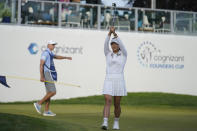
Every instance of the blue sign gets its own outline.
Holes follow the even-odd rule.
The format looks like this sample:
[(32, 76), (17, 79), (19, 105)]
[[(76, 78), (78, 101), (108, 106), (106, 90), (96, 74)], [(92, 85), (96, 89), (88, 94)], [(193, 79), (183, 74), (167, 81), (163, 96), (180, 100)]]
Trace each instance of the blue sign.
[(35, 43), (31, 43), (28, 48), (28, 49), (30, 53), (30, 54), (34, 55), (38, 53), (39, 49), (37, 44)]

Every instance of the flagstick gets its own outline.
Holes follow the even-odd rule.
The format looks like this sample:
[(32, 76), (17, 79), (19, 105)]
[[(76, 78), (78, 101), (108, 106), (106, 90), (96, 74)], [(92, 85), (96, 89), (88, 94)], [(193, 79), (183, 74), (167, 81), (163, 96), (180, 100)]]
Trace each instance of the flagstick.
[[(13, 76), (7, 76), (5, 77), (17, 79), (26, 80), (39, 81), (40, 83), (40, 80), (32, 78), (23, 77)], [(67, 86), (71, 86), (80, 88), (80, 85), (77, 85), (60, 82), (50, 81), (45, 81), (43, 82), (54, 83)]]

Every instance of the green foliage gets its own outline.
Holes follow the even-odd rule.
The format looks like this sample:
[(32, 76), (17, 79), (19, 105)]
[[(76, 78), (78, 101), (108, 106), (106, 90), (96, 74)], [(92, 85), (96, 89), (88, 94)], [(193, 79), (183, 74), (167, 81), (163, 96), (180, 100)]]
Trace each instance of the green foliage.
[(0, 19), (2, 17), (2, 13), (4, 8), (4, 4), (2, 3), (0, 3)]
[(0, 9), (1, 11), (4, 7), (4, 3), (0, 3)]
[(3, 9), (2, 13), (2, 17), (11, 17), (11, 12), (10, 8), (6, 8), (4, 9)]
[(195, 24), (194, 22), (194, 28), (196, 32), (197, 30), (197, 21)]
[(9, 7), (5, 8), (4, 5), (5, 3), (4, 2), (0, 2), (0, 17), (11, 17), (11, 9)]

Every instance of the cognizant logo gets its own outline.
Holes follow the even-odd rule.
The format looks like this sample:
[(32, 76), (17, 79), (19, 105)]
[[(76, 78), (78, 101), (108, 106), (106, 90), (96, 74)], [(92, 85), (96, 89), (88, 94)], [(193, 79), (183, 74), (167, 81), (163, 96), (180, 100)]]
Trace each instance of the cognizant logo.
[[(53, 52), (55, 53), (53, 54), (78, 54), (82, 55), (83, 53), (83, 47), (81, 46), (75, 47), (71, 47), (63, 45), (64, 46), (56, 46)], [(47, 49), (47, 46), (45, 45), (43, 45), (39, 47), (38, 44), (34, 43), (30, 43), (29, 47), (28, 45), (28, 49), (30, 53), (30, 54), (34, 55), (38, 53), (39, 51), (42, 52)]]
[[(83, 47), (82, 46), (76, 47), (69, 47), (64, 45), (62, 46), (56, 46), (53, 52), (56, 54), (60, 53), (63, 54), (83, 54)], [(47, 46), (42, 46), (41, 49), (41, 51), (45, 51), (43, 50), (47, 49)]]
[(28, 46), (28, 51), (29, 49), (30, 54), (34, 55), (37, 54), (39, 49), (37, 44), (35, 43), (30, 43), (29, 48)]
[(142, 43), (141, 43), (137, 50), (137, 57), (138, 61), (143, 67), (157, 69), (159, 68), (164, 69), (183, 69), (184, 67), (184, 56), (170, 55), (163, 54), (160, 49), (157, 48), (152, 42), (146, 41)]

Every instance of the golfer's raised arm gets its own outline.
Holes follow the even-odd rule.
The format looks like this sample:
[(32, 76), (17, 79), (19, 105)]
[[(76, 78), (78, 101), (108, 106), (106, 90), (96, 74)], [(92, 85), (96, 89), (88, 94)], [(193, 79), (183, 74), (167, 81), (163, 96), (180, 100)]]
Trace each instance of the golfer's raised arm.
[(105, 57), (110, 51), (109, 46), (109, 42), (111, 34), (111, 32), (109, 32), (105, 40), (104, 47), (104, 51)]
[(127, 51), (124, 45), (116, 33), (114, 33), (114, 35), (117, 39), (119, 44), (120, 50), (122, 51), (123, 55), (127, 57)]

